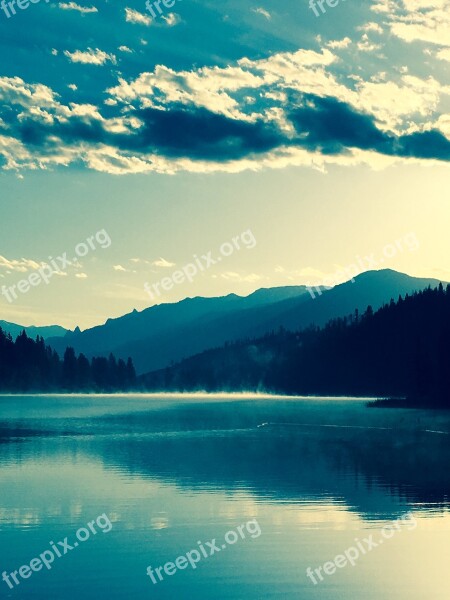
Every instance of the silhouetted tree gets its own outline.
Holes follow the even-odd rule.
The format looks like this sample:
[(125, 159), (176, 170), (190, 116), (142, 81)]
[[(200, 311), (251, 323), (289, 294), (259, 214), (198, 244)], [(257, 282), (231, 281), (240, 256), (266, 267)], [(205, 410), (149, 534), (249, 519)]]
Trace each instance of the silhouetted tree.
[(370, 305), (360, 318), (358, 310), (346, 317), (334, 319), (321, 328), (311, 327), (298, 332), (278, 331), (257, 339), (234, 342), (223, 347), (206, 351), (160, 371), (148, 374), (143, 378), (147, 389), (187, 391), (199, 390), (218, 391), (262, 390), (293, 394), (400, 397), (407, 398), (411, 405), (450, 406), (450, 284), (444, 289), (441, 283), (436, 289), (429, 288), (389, 302), (374, 313)]
[(67, 347), (64, 355), (63, 366), (63, 375), (62, 379), (63, 385), (68, 391), (72, 391), (78, 388), (78, 377), (77, 360), (74, 349), (71, 347)]
[(127, 365), (121, 358), (118, 363), (112, 353), (107, 360), (105, 357), (93, 358), (91, 364), (83, 353), (77, 357), (73, 348), (67, 347), (62, 362), (57, 353), (47, 346), (43, 338), (39, 336), (34, 340), (29, 338), (23, 330), (15, 341), (0, 328), (0, 391), (15, 392), (76, 391), (86, 392), (119, 391), (127, 391), (136, 388), (136, 376), (133, 364), (130, 358)]
[(126, 372), (127, 374), (126, 379), (126, 383), (128, 388), (134, 388), (136, 385), (136, 374), (132, 359), (129, 357), (127, 361), (126, 368)]

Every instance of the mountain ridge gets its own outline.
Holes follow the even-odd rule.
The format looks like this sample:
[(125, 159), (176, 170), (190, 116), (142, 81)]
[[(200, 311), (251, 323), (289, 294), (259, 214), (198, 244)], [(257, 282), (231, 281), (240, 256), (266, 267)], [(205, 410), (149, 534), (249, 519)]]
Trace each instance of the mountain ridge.
[(242, 340), (216, 348), (212, 348), (165, 368), (145, 374), (140, 379), (144, 388), (154, 392), (263, 392), (275, 394), (393, 398), (402, 399), (402, 402), (378, 404), (387, 406), (450, 408), (450, 283), (445, 288), (441, 283), (435, 287), (428, 287), (385, 304), (375, 312), (370, 305), (366, 310), (330, 320), (322, 327), (313, 327), (298, 331), (281, 330), (256, 338)]
[(282, 327), (291, 330), (297, 330), (313, 324), (319, 326), (333, 318), (352, 313), (356, 308), (362, 312), (371, 304), (375, 310), (393, 298), (438, 284), (439, 280), (431, 278), (417, 278), (388, 269), (368, 271), (355, 277), (354, 282), (349, 281), (318, 294), (314, 287), (314, 299), (306, 286), (289, 286), (259, 289), (247, 296), (232, 294), (216, 298), (192, 297), (173, 303), (155, 305), (140, 312), (134, 311), (82, 332), (70, 332), (63, 338), (48, 339), (48, 344), (61, 353), (69, 345), (89, 356), (114, 354), (125, 359), (130, 355), (139, 374), (159, 369), (212, 347), (247, 337), (255, 337)]
[(25, 326), (3, 320), (0, 320), (0, 327), (5, 333), (10, 334), (14, 338), (18, 336), (24, 329), (30, 338), (34, 338), (37, 336), (41, 336), (45, 339), (64, 336), (70, 331), (59, 325), (37, 326)]

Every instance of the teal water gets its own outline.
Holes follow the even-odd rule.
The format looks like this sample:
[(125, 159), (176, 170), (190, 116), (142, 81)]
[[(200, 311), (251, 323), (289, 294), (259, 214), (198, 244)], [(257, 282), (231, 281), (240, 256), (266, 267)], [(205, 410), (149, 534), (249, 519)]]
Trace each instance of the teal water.
[[(50, 570), (44, 567), (10, 585), (0, 579), (0, 597), (45, 600), (154, 598), (183, 600), (202, 599), (399, 600), (442, 600), (450, 598), (450, 571), (447, 566), (450, 548), (450, 413), (367, 408), (365, 400), (293, 399), (251, 397), (121, 396), (0, 396), (0, 572), (13, 573), (65, 538), (73, 545), (76, 530), (104, 515), (93, 536), (53, 562)], [(189, 566), (153, 583), (145, 570), (162, 566), (215, 538), (220, 551), (200, 560), (194, 569)], [(313, 584), (305, 569), (320, 567), (371, 535), (379, 544), (354, 562)], [(224, 544), (224, 534), (252, 521), (252, 526), (233, 544)], [(383, 537), (380, 529), (404, 517), (390, 540)]]

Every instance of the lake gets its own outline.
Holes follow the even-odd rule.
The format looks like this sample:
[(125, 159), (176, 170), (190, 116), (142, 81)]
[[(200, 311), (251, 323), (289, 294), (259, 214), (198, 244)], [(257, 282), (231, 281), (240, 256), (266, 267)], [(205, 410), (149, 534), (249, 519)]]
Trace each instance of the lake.
[(284, 398), (264, 396), (185, 396), (118, 395), (112, 396), (0, 396), (0, 574), (0, 597), (45, 600), (152, 598), (181, 600), (202, 599), (399, 600), (447, 600), (450, 596), (450, 437), (450, 412), (367, 408), (367, 400)]

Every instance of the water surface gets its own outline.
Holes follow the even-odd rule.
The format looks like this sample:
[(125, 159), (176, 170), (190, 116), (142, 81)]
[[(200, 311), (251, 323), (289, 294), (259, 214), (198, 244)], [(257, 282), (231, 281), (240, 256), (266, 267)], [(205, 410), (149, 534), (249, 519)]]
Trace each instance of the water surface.
[[(50, 565), (11, 588), (0, 579), (0, 597), (45, 600), (152, 598), (160, 599), (319, 599), (448, 600), (450, 592), (448, 561), (450, 546), (450, 437), (450, 413), (366, 408), (366, 401), (347, 399), (290, 399), (263, 397), (127, 396), (0, 396), (0, 572), (12, 573), (51, 547), (48, 542), (74, 538), (74, 532), (105, 513), (112, 524), (112, 530), (95, 535)], [(319, 567), (370, 535), (384, 543), (314, 586), (305, 569)], [(215, 538), (221, 550), (199, 562), (196, 569), (182, 569), (155, 584), (146, 573), (147, 566), (158, 567)], [(261, 532), (221, 548), (225, 533), (255, 519)], [(407, 514), (411, 516), (390, 540), (383, 539), (380, 529)]]

